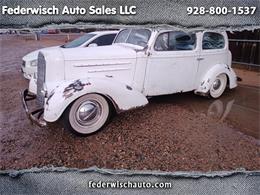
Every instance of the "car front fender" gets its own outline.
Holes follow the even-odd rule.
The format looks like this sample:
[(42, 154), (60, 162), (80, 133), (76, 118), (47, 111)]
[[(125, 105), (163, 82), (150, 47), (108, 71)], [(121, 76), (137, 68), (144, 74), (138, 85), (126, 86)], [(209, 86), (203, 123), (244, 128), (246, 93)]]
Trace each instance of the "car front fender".
[(123, 83), (118, 82), (112, 78), (89, 78), (87, 79), (82, 79), (70, 81), (67, 81), (63, 83), (58, 85), (48, 96), (45, 101), (44, 115), (44, 119), (48, 122), (53, 122), (59, 119), (59, 118), (67, 107), (74, 101), (78, 98), (86, 94), (92, 93), (96, 93), (104, 96), (112, 102), (115, 108), (118, 113), (124, 111), (143, 106), (145, 106), (148, 102), (147, 98), (140, 92), (133, 89), (129, 86)]
[(228, 87), (231, 89), (236, 87), (237, 85), (237, 77), (233, 69), (229, 66), (225, 64), (217, 64), (214, 66), (204, 75), (199, 83), (199, 87), (195, 90), (195, 93), (204, 94), (208, 93), (208, 90), (209, 92), (211, 86), (219, 74), (226, 74), (228, 78)]

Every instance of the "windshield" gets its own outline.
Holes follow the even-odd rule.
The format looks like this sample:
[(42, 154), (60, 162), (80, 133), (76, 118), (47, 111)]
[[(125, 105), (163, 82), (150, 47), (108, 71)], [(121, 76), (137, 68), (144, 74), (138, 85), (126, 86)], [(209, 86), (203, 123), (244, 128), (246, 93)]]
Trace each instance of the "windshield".
[(144, 47), (146, 46), (148, 42), (151, 35), (151, 31), (147, 29), (124, 29), (126, 30), (122, 30), (118, 35), (114, 43), (128, 43)]
[(78, 47), (84, 43), (89, 40), (97, 34), (86, 34), (76, 39), (61, 46), (63, 48), (73, 48)]

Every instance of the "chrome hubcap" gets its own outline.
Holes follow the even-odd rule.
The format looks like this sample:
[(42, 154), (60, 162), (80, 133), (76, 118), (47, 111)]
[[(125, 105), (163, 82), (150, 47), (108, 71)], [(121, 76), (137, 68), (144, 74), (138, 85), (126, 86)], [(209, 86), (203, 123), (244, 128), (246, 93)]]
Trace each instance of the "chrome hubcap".
[(98, 102), (89, 100), (81, 104), (77, 110), (76, 115), (76, 119), (78, 123), (84, 126), (89, 125), (91, 125), (98, 121), (101, 115), (101, 110), (102, 110), (100, 105)]
[(218, 79), (216, 79), (213, 84), (213, 88), (214, 90), (218, 90), (221, 84), (221, 81)]

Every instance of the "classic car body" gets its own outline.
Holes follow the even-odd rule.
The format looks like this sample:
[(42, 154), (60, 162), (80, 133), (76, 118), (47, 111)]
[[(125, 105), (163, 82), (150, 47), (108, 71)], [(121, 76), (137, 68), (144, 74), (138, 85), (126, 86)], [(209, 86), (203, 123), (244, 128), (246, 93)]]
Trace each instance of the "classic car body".
[[(148, 104), (147, 97), (191, 91), (201, 95), (209, 95), (214, 98), (218, 98), (224, 91), (226, 87), (231, 88), (237, 87), (237, 78), (231, 67), (231, 54), (228, 48), (228, 40), (225, 32), (213, 32), (209, 31), (197, 32), (186, 32), (167, 30), (133, 29), (126, 29), (119, 32), (113, 44), (109, 46), (66, 49), (56, 48), (52, 50), (44, 50), (39, 53), (37, 75), (30, 80), (29, 90), (25, 90), (23, 94), (23, 104), (30, 118), (40, 124), (45, 126), (45, 121), (50, 122), (57, 121), (62, 115), (65, 119), (64, 125), (81, 134), (89, 134), (98, 130), (103, 126), (109, 117), (111, 109), (121, 112)], [(35, 112), (30, 113), (27, 106), (27, 100), (33, 100), (36, 96), (41, 108)], [(39, 119), (42, 113), (44, 120)], [(33, 115), (38, 114), (38, 119)]]
[(69, 48), (75, 48), (77, 47), (82, 48), (90, 46), (96, 46), (111, 45), (118, 31), (97, 31), (93, 32), (87, 33), (86, 34), (72, 41), (60, 46), (49, 47), (37, 50), (29, 53), (22, 58), (23, 62), (21, 68), (23, 75), (26, 79), (30, 79), (36, 71), (37, 69), (37, 58), (40, 51), (60, 48), (64, 49)]

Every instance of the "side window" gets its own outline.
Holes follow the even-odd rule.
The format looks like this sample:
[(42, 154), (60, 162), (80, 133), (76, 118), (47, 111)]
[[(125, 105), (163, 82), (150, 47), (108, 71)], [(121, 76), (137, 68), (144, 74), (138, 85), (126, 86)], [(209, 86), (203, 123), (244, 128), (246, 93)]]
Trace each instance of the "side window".
[(225, 44), (225, 40), (223, 36), (224, 35), (218, 34), (220, 33), (210, 32), (205, 32), (203, 36), (202, 44), (202, 48), (205, 50), (214, 49), (220, 49), (224, 48)]
[(179, 50), (191, 50), (195, 49), (196, 45), (196, 37), (195, 33), (191, 33), (191, 34), (179, 31), (177, 32), (170, 32), (169, 37), (169, 44), (170, 50), (178, 51)]
[(155, 43), (154, 48), (157, 51), (168, 51), (169, 49), (169, 33), (167, 32), (165, 33), (163, 33), (158, 36)]
[(117, 34), (111, 34), (107, 35), (104, 35), (99, 37), (90, 43), (90, 44), (95, 43), (99, 46), (111, 45), (116, 35)]
[(194, 50), (196, 46), (196, 34), (194, 33), (187, 33), (180, 31), (176, 31), (172, 32), (168, 32), (160, 34), (157, 39), (155, 43), (155, 50), (160, 51), (173, 51)]

